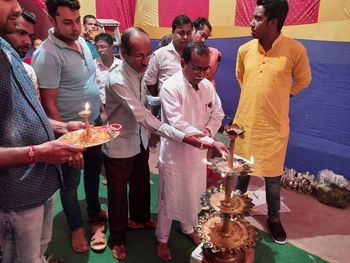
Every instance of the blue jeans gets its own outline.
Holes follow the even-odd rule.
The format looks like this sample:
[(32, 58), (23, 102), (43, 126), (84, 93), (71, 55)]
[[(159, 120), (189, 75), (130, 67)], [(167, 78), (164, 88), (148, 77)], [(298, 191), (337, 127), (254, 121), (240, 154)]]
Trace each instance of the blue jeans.
[(44, 254), (51, 239), (55, 196), (53, 196), (44, 204), (38, 207), (18, 212), (4, 212), (0, 211), (0, 245), (3, 249), (2, 263), (29, 263), (27, 262), (36, 263), (46, 263), (44, 256)]
[[(96, 146), (85, 149), (84, 155), (84, 184), (87, 207), (87, 213), (89, 217), (97, 216), (101, 210), (99, 199), (99, 179), (102, 166), (102, 155), (101, 146)], [(80, 181), (80, 170), (75, 169), (65, 164), (62, 165), (63, 177), (63, 185), (60, 189), (61, 200), (64, 212), (66, 216), (69, 227), (74, 230), (83, 226), (83, 222), (77, 192)]]
[[(280, 179), (281, 181), (281, 176), (276, 176), (278, 177), (264, 177), (265, 181), (266, 196), (266, 200), (268, 209), (268, 218), (273, 221), (275, 220), (279, 220), (280, 216), (280, 192), (281, 186)], [(237, 182), (235, 189), (240, 190), (244, 194), (247, 190), (250, 179), (250, 176), (246, 175), (242, 176), (238, 176), (237, 181)]]

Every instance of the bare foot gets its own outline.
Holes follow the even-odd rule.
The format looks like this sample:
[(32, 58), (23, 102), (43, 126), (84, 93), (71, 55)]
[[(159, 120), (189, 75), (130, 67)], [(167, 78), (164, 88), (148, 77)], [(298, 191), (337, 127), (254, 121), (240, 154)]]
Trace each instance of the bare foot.
[(84, 253), (88, 251), (89, 249), (89, 245), (85, 235), (85, 231), (84, 228), (81, 227), (72, 231), (71, 236), (71, 242), (72, 248), (75, 252), (80, 253)]
[(157, 242), (157, 256), (158, 256), (163, 260), (168, 261), (172, 259), (172, 257), (170, 249), (167, 243)]
[(113, 257), (119, 260), (124, 260), (126, 258), (127, 254), (126, 246), (124, 245), (114, 245), (112, 251), (112, 253)]
[(192, 242), (197, 246), (201, 243), (198, 235), (196, 232), (192, 232), (192, 233), (187, 235)]

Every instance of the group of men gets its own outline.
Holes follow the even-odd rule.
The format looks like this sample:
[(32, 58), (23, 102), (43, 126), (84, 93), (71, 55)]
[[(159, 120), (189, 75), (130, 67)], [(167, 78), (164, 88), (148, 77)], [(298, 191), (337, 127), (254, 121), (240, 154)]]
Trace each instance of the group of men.
[[(101, 210), (98, 194), (100, 169), (104, 162), (108, 184), (108, 222), (111, 235), (113, 256), (121, 261), (127, 257), (126, 240), (127, 228), (156, 227), (157, 255), (164, 260), (171, 260), (172, 256), (168, 241), (172, 220), (180, 220), (182, 232), (198, 245), (199, 241), (193, 230), (200, 207), (199, 198), (206, 186), (206, 167), (202, 160), (206, 158), (206, 149), (212, 147), (222, 153), (227, 152), (226, 146), (212, 138), (218, 130), (224, 115), (220, 100), (214, 88), (212, 75), (221, 59), (220, 53), (202, 44), (210, 36), (211, 24), (201, 17), (193, 22), (186, 15), (174, 18), (170, 43), (152, 53), (150, 40), (146, 32), (139, 28), (128, 28), (122, 36), (120, 50), (122, 61), (113, 58), (113, 39), (107, 34), (100, 34), (94, 38), (93, 45), (100, 57), (94, 61), (87, 41), (81, 37), (80, 5), (78, 0), (47, 0), (46, 5), (52, 25), (47, 38), (33, 55), (32, 65), (36, 73), (40, 90), (41, 104), (36, 95), (33, 83), (24, 69), (20, 58), (21, 50), (12, 44), (10, 34), (17, 34), (21, 9), (16, 0), (0, 0), (0, 6), (3, 11), (0, 17), (0, 70), (1, 95), (0, 112), (2, 116), (0, 142), (0, 245), (4, 251), (3, 262), (45, 262), (43, 255), (51, 237), (54, 195), (59, 188), (65, 216), (72, 231), (72, 248), (77, 252), (86, 252), (89, 248), (77, 195), (77, 188), (80, 182), (80, 169), (84, 168), (84, 182), (89, 222), (107, 221), (107, 212)], [(258, 0), (251, 25), (253, 40), (240, 47), (237, 58), (236, 75), (241, 88), (241, 97), (233, 124), (245, 128), (245, 139), (236, 138), (236, 151), (244, 157), (255, 156), (255, 174), (265, 177), (268, 208), (268, 222), (272, 237), (278, 243), (283, 244), (288, 240), (279, 217), (280, 181), (289, 133), (288, 114), (290, 98), (308, 85), (311, 78), (306, 49), (298, 42), (282, 35), (281, 30), (288, 12), (287, 0)], [(83, 149), (55, 140), (55, 136), (84, 127), (78, 115), (86, 101), (91, 107), (90, 123), (97, 124), (107, 116), (108, 123), (121, 123), (123, 127), (120, 137), (104, 145)], [(158, 213), (157, 223), (150, 217), (150, 173), (148, 163), (148, 131), (162, 135), (159, 164)], [(241, 176), (236, 188), (246, 193), (250, 176)], [(161, 106), (162, 122), (155, 118), (146, 106)], [(88, 17), (84, 23), (94, 23), (95, 17)], [(34, 33), (32, 28), (25, 30), (28, 37)], [(10, 47), (9, 43), (17, 50), (18, 54)]]

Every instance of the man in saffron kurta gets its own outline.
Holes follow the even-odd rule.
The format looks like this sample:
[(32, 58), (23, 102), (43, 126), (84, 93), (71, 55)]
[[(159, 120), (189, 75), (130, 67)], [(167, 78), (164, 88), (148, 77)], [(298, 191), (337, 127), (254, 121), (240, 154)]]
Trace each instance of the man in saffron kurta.
[[(280, 32), (288, 11), (288, 3), (284, 0), (258, 0), (251, 26), (254, 39), (240, 47), (238, 52), (236, 70), (236, 76), (241, 88), (241, 93), (238, 108), (233, 123), (244, 129), (245, 134), (243, 139), (236, 138), (236, 152), (246, 158), (254, 157), (254, 175), (264, 176), (266, 185), (266, 198), (268, 206), (268, 222), (273, 240), (280, 244), (284, 244), (288, 239), (279, 219), (280, 199), (280, 180), (283, 169), (289, 135), (289, 113), (290, 97), (307, 87), (311, 80), (311, 74), (306, 49), (302, 44), (290, 38), (286, 37)], [(241, 176), (238, 181), (237, 188), (243, 192), (247, 191), (250, 176)]]

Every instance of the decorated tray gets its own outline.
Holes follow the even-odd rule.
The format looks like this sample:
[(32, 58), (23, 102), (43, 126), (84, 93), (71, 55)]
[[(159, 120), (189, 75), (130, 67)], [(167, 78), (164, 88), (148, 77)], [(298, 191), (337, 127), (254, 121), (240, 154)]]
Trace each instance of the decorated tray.
[(231, 194), (231, 198), (229, 202), (225, 202), (225, 192), (223, 186), (218, 187), (214, 187), (208, 190), (203, 194), (201, 198), (201, 202), (204, 207), (209, 207), (211, 212), (217, 212), (221, 211), (221, 212), (229, 214), (233, 217), (241, 214), (245, 216), (249, 215), (251, 210), (254, 206), (251, 199), (246, 195), (242, 195), (237, 193), (233, 191)]
[(252, 164), (247, 163), (245, 160), (241, 159), (235, 159), (233, 163), (233, 167), (231, 168), (228, 166), (226, 158), (218, 157), (213, 158), (215, 159), (210, 159), (210, 162), (207, 162), (208, 166), (213, 169), (214, 172), (223, 173), (236, 174), (234, 175), (247, 174), (253, 172)]
[(70, 132), (65, 134), (58, 139), (62, 141), (74, 145), (86, 148), (86, 147), (90, 147), (100, 145), (110, 141), (111, 140), (117, 138), (119, 134), (122, 127), (120, 124), (114, 124), (108, 125), (101, 126), (89, 126), (89, 134), (87, 133), (87, 129), (82, 129)]
[(213, 253), (222, 252), (231, 253), (233, 254), (240, 250), (248, 249), (254, 246), (257, 239), (257, 235), (255, 227), (249, 224), (249, 222), (242, 218), (236, 219), (229, 219), (229, 228), (228, 235), (223, 235), (222, 230), (223, 223), (223, 219), (218, 213), (214, 213), (205, 217), (200, 220), (195, 228), (200, 237), (202, 242), (204, 243), (204, 247), (211, 249)]

